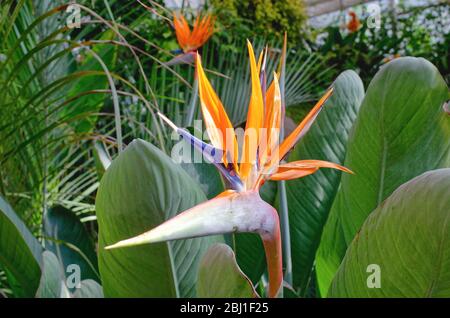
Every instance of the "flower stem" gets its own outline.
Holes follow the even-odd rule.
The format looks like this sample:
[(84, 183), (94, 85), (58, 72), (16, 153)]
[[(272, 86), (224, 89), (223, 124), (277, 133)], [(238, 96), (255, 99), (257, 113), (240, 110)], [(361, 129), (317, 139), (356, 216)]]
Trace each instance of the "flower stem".
[[(290, 285), (292, 285), (292, 266), (290, 234), (288, 211), (288, 207), (285, 181), (280, 181), (278, 185), (280, 204), (280, 212), (281, 234), (283, 250), (283, 260), (285, 271), (284, 280)], [(280, 65), (280, 86), (282, 109), (280, 128), (280, 140), (284, 140), (285, 130), (284, 132), (286, 101), (285, 100), (285, 93), (286, 89), (285, 85), (286, 73), (287, 40), (287, 33), (285, 33)]]
[(285, 181), (279, 181), (278, 187), (280, 198), (280, 213), (281, 231), (283, 250), (283, 258), (285, 270), (284, 279), (289, 285), (292, 285), (292, 260), (291, 255), (290, 232), (288, 212), (288, 206), (286, 192), (286, 188)]
[(282, 250), (280, 234), (280, 227), (278, 215), (275, 210), (273, 215), (275, 222), (273, 230), (271, 233), (266, 233), (261, 236), (263, 243), (265, 252), (269, 278), (268, 295), (271, 298), (280, 297), (282, 292), (283, 277), (282, 262)]
[(193, 126), (192, 125), (192, 124), (196, 107), (196, 103), (198, 95), (198, 80), (196, 75), (194, 75), (193, 92), (191, 97), (189, 109), (186, 120), (185, 127)]

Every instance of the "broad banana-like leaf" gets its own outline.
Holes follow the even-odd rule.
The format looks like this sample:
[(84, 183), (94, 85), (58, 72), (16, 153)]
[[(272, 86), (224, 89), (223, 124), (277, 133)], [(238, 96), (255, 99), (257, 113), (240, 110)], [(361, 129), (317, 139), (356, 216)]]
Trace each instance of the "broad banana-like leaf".
[(15, 213), (9, 204), (0, 196), (0, 263), (7, 270), (9, 278), (15, 280), (11, 285), (13, 289), (14, 295), (18, 297), (33, 297), (38, 289), (41, 274), (42, 254), (42, 247), (23, 222)]
[(371, 213), (349, 247), (344, 259), (333, 281), (328, 296), (335, 297), (450, 297), (450, 243), (450, 168), (430, 171), (423, 174), (402, 185)]
[[(286, 188), (288, 203), (292, 254), (293, 282), (295, 288), (300, 290), (301, 295), (305, 295), (306, 288), (309, 284), (316, 252), (319, 245), (321, 234), (340, 182), (341, 172), (333, 169), (322, 169), (310, 176), (295, 180), (287, 181)], [(308, 159), (325, 159), (338, 164), (343, 164), (345, 157), (349, 132), (355, 120), (364, 95), (364, 89), (362, 81), (355, 72), (348, 70), (339, 75), (333, 85), (335, 91), (328, 101), (309, 131), (299, 143), (289, 156), (289, 161)]]
[(104, 250), (105, 246), (124, 240), (150, 230), (173, 216), (206, 200), (205, 195), (198, 186), (179, 165), (174, 164), (171, 159), (151, 144), (141, 140), (134, 140), (112, 163), (103, 176), (96, 199), (96, 209), (99, 227), (99, 266), (105, 297), (194, 297), (198, 270), (198, 264), (202, 255), (211, 244), (222, 241), (222, 237), (208, 237), (145, 245), (113, 250)]
[(400, 185), (426, 171), (450, 165), (450, 118), (443, 110), (442, 106), (448, 97), (448, 87), (436, 68), (429, 62), (421, 58), (405, 57), (393, 60), (381, 68), (370, 84), (360, 110), (348, 143), (345, 165), (354, 171), (355, 175), (342, 175), (341, 184), (330, 212), (322, 237), (316, 260), (317, 277), (321, 295), (325, 296), (332, 280), (343, 258), (348, 246), (370, 213)]
[(251, 282), (240, 269), (236, 262), (235, 256), (233, 250), (228, 246), (224, 244), (217, 244), (210, 247), (203, 257), (200, 265), (197, 286), (197, 294), (199, 297), (218, 298), (249, 298), (258, 297)]
[(43, 224), (43, 229), (45, 240), (45, 248), (53, 253), (57, 256), (61, 263), (65, 272), (70, 275), (70, 271), (67, 271), (69, 265), (78, 265), (79, 267), (82, 280), (89, 279), (93, 279), (99, 282), (100, 278), (98, 273), (97, 256), (94, 248), (94, 244), (84, 226), (73, 212), (59, 206), (48, 209), (44, 215)]

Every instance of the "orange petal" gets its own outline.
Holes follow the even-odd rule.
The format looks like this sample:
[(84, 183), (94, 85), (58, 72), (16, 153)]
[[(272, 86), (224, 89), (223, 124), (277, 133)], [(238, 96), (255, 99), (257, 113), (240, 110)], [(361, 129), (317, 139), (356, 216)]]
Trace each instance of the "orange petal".
[(224, 150), (224, 156), (223, 160), (226, 166), (228, 163), (229, 154), (237, 171), (238, 146), (233, 127), (220, 100), (216, 94), (205, 74), (202, 66), (200, 56), (197, 54), (196, 66), (199, 86), (199, 93), (201, 108), (205, 124), (212, 144), (217, 148)]
[(270, 176), (270, 180), (277, 181), (286, 180), (290, 180), (304, 177), (311, 174), (315, 173), (318, 169), (319, 168), (305, 168), (301, 169), (292, 169), (280, 172), (275, 173)]
[(262, 169), (268, 160), (268, 159), (276, 149), (278, 147), (279, 139), (280, 128), (281, 118), (281, 94), (277, 75), (274, 72), (274, 78), (266, 94), (266, 101), (265, 118), (263, 127), (265, 128), (264, 140), (261, 140), (260, 157), (260, 165)]
[(189, 40), (191, 36), (191, 32), (188, 24), (183, 15), (179, 15), (181, 16), (179, 18), (176, 13), (173, 13), (173, 22), (177, 39), (179, 46), (186, 52), (189, 46)]
[[(331, 95), (334, 89), (330, 88), (325, 94), (317, 103), (306, 117), (302, 121), (292, 133), (284, 140), (280, 146), (279, 153), (279, 160), (283, 159), (288, 152), (293, 148), (300, 138), (301, 138), (305, 135), (320, 112), (324, 104)], [(274, 162), (271, 163), (274, 164)]]
[(214, 23), (215, 19), (211, 15), (207, 15), (201, 19), (198, 16), (195, 22), (191, 36), (190, 42), (191, 50), (194, 50), (200, 47), (212, 36), (214, 29)]
[(270, 177), (271, 180), (289, 180), (303, 177), (314, 173), (320, 168), (331, 168), (340, 170), (349, 173), (354, 174), (351, 170), (341, 165), (334, 163), (326, 161), (318, 160), (301, 160), (279, 165), (277, 172)]
[(353, 174), (353, 172), (349, 169), (341, 165), (334, 163), (326, 161), (318, 160), (298, 160), (300, 161), (295, 161), (287, 163), (280, 165), (279, 170), (282, 169), (292, 169), (313, 168), (332, 168), (340, 170), (349, 173)]
[(257, 65), (255, 59), (255, 55), (251, 44), (248, 40), (247, 43), (250, 59), (251, 78), (252, 88), (245, 130), (248, 135), (244, 137), (242, 151), (243, 151), (240, 168), (240, 176), (244, 179), (248, 176), (253, 167), (256, 163), (257, 153), (257, 148), (259, 144), (259, 131), (263, 124), (263, 114), (264, 108), (261, 87)]
[(215, 19), (210, 15), (201, 18), (198, 15), (193, 26), (192, 33), (187, 22), (185, 18), (181, 15), (178, 17), (176, 13), (173, 13), (174, 18), (173, 22), (177, 38), (178, 43), (184, 52), (194, 51), (200, 47), (210, 38), (213, 33), (214, 27), (214, 23)]

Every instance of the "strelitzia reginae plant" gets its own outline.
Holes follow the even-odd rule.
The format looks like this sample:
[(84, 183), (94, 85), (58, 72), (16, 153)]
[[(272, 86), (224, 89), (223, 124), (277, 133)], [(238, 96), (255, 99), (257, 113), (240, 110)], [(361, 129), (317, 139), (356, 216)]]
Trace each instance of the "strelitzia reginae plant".
[(198, 139), (185, 130), (175, 126), (165, 115), (159, 114), (174, 130), (203, 154), (204, 158), (214, 164), (220, 172), (228, 186), (227, 190), (210, 200), (181, 213), (153, 229), (138, 236), (121, 241), (105, 248), (109, 249), (204, 236), (236, 232), (251, 232), (258, 233), (262, 239), (265, 251), (269, 278), (268, 297), (277, 297), (283, 282), (281, 237), (278, 212), (270, 205), (260, 198), (259, 189), (268, 180), (289, 180), (303, 177), (314, 173), (320, 168), (333, 168), (348, 172), (352, 171), (340, 165), (322, 160), (303, 160), (286, 163), (282, 161), (298, 141), (308, 130), (332, 92), (331, 87), (291, 134), (280, 143), (279, 137), (284, 117), (283, 100), (277, 73), (273, 74), (273, 80), (266, 91), (265, 54), (261, 53), (257, 63), (252, 45), (248, 42), (250, 61), (252, 91), (248, 108), (248, 113), (242, 147), (242, 154), (238, 161), (238, 138), (222, 104), (206, 76), (202, 66), (200, 55), (196, 55), (196, 70), (199, 83), (199, 92), (201, 109), (211, 144), (206, 143)]

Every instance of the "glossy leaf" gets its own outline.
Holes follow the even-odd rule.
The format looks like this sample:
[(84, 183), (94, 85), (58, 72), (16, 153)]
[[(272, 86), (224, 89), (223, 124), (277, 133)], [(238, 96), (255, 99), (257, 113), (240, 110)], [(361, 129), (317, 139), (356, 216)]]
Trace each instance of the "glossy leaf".
[(343, 258), (348, 246), (369, 214), (373, 210), (401, 184), (428, 170), (450, 165), (450, 119), (442, 109), (442, 105), (448, 97), (448, 87), (436, 68), (429, 62), (421, 58), (404, 57), (396, 59), (383, 66), (371, 82), (349, 139), (346, 158), (344, 165), (355, 172), (355, 175), (342, 175), (341, 184), (330, 212), (316, 259), (318, 283), (322, 297), (326, 294), (329, 286)]
[(42, 252), (42, 247), (23, 222), (15, 213), (9, 204), (0, 196), (0, 262), (7, 271), (9, 275), (14, 281), (12, 285), (15, 296), (28, 297), (33, 297), (38, 289), (41, 274)]
[(377, 208), (369, 216), (351, 244), (330, 288), (329, 297), (335, 297), (450, 297), (450, 246), (448, 242), (450, 237), (450, 169), (439, 169), (427, 172), (402, 185)]
[(199, 297), (220, 298), (249, 298), (258, 297), (251, 282), (240, 269), (236, 262), (235, 256), (233, 250), (228, 246), (224, 244), (217, 244), (210, 247), (203, 257), (199, 269), (197, 288), (197, 294)]
[[(337, 191), (341, 176), (341, 172), (331, 169), (321, 169), (313, 175), (296, 180), (288, 181), (286, 190), (288, 202), (292, 253), (293, 277), (294, 288), (300, 288), (301, 295), (304, 295), (311, 276), (316, 251), (319, 245), (321, 234), (333, 201)], [(362, 100), (364, 96), (364, 89), (361, 79), (354, 71), (344, 71), (336, 80), (333, 85), (334, 93), (326, 103), (322, 111), (309, 131), (294, 149), (290, 155), (288, 161), (311, 159), (321, 159), (337, 163), (343, 164), (345, 157), (347, 140), (351, 128), (355, 120)]]
[(153, 145), (139, 139), (134, 141), (114, 160), (101, 181), (96, 200), (96, 207), (99, 226), (99, 265), (105, 297), (195, 297), (195, 285), (200, 257), (212, 242), (221, 241), (221, 237), (208, 237), (139, 246), (106, 251), (104, 247), (147, 231), (162, 223), (177, 214), (207, 199), (197, 184), (180, 167)]

